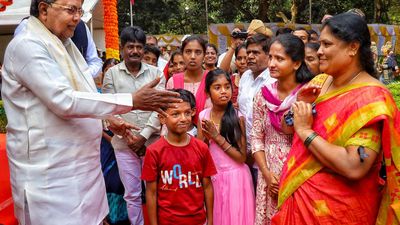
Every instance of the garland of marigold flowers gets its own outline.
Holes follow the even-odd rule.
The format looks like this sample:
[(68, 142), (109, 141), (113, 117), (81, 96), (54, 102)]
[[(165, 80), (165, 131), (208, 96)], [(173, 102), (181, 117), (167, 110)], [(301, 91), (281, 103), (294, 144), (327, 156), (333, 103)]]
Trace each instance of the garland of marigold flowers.
[(104, 20), (105, 41), (106, 49), (106, 58), (114, 58), (119, 59), (119, 44), (118, 25), (117, 4), (117, 0), (103, 0)]
[(6, 10), (6, 6), (8, 6), (12, 4), (13, 2), (13, 0), (0, 0), (0, 12), (4, 11)]

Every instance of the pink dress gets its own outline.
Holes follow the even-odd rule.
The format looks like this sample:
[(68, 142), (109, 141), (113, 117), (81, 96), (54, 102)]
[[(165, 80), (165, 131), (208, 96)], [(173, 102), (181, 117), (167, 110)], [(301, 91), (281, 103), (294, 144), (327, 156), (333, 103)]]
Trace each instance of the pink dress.
[[(212, 141), (210, 141), (209, 148), (217, 170), (217, 174), (212, 176), (212, 180), (214, 192), (214, 206), (213, 217), (215, 225), (254, 225), (255, 209), (255, 195), (251, 175), (248, 166), (243, 163), (239, 163), (235, 161), (222, 150), (219, 145)], [(202, 111), (199, 116), (200, 119), (209, 119), (210, 117), (211, 107)], [(243, 117), (240, 113), (239, 117)]]

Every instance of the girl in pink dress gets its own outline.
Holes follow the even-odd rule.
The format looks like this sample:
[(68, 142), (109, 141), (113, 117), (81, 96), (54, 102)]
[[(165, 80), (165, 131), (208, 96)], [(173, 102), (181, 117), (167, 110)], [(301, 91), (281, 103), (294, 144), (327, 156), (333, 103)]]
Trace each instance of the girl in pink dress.
[(244, 118), (239, 112), (235, 110), (231, 101), (232, 91), (232, 84), (229, 75), (224, 71), (219, 68), (208, 73), (206, 79), (205, 89), (213, 104), (212, 108), (205, 109), (199, 114), (198, 133), (198, 138), (209, 144), (209, 148), (217, 169), (217, 174), (212, 177), (214, 192), (214, 208), (213, 212), (215, 225), (225, 225), (229, 224), (242, 225), (253, 225), (255, 214), (255, 198), (251, 175), (249, 169), (245, 163), (246, 157), (246, 144)]

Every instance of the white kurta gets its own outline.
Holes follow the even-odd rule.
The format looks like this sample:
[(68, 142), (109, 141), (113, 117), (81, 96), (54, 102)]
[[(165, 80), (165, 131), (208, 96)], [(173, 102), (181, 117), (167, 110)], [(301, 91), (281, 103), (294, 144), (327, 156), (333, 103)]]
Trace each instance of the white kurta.
[[(47, 43), (39, 38), (35, 38), (36, 33), (27, 31), (15, 37), (7, 47), (4, 59), (2, 88), (4, 105), (8, 120), (7, 133), (7, 150), (9, 161), (12, 189), (16, 215), (21, 225), (26, 223), (26, 218), (34, 225), (60, 224), (65, 225), (98, 225), (107, 214), (108, 210), (104, 181), (101, 170), (99, 153), (102, 130), (101, 119), (107, 115), (130, 112), (132, 105), (132, 99), (131, 94), (99, 94), (95, 92), (94, 82), (90, 76), (81, 74), (77, 82), (83, 82), (91, 90), (75, 91), (70, 81), (63, 73), (59, 64), (60, 59), (54, 59), (46, 48)], [(25, 218), (28, 210), (30, 217)], [(72, 42), (68, 39), (66, 46)], [(78, 66), (73, 64), (75, 71)]]

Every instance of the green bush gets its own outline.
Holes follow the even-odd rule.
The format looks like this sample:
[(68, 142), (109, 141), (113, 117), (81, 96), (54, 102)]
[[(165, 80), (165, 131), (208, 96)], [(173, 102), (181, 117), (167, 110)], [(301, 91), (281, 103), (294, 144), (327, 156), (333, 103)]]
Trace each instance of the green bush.
[(6, 117), (5, 111), (3, 105), (3, 101), (0, 100), (0, 133), (6, 133), (7, 118)]
[(394, 82), (387, 85), (388, 88), (391, 92), (393, 96), (398, 108), (400, 108), (400, 82)]

